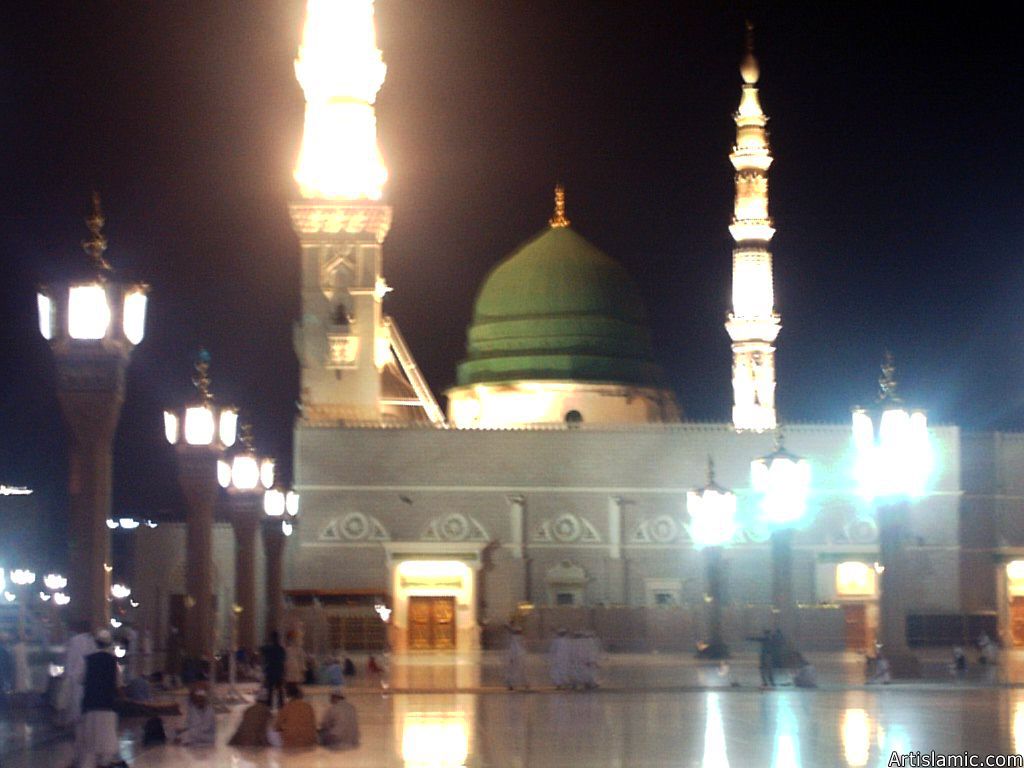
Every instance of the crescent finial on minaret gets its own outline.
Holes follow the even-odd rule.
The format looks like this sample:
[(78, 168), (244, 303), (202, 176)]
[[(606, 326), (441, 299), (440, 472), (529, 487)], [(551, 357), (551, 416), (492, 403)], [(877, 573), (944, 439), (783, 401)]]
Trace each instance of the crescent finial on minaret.
[(757, 60), (754, 54), (754, 26), (752, 22), (747, 19), (746, 26), (746, 52), (741, 64), (740, 70), (742, 78), (744, 82), (751, 85), (756, 84), (759, 78), (759, 68)]
[(104, 256), (108, 246), (107, 240), (102, 231), (105, 221), (101, 208), (100, 196), (97, 191), (93, 191), (92, 196), (93, 211), (85, 220), (92, 237), (82, 241), (83, 250), (92, 258), (94, 267), (101, 273), (112, 272), (112, 267)]
[(552, 228), (564, 228), (569, 226), (570, 222), (565, 214), (565, 193), (563, 185), (560, 183), (556, 185), (554, 195), (554, 212), (552, 216), (549, 220), (549, 223)]

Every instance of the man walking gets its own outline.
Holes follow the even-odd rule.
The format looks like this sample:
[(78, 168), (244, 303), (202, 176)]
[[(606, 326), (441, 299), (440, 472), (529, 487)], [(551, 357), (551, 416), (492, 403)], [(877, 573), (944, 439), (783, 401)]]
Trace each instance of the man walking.
[(109, 630), (104, 629), (97, 632), (95, 638), (97, 650), (85, 658), (84, 691), (81, 706), (83, 714), (81, 730), (81, 742), (77, 756), (79, 768), (96, 768), (122, 764), (119, 757), (119, 745), (117, 733), (118, 718), (115, 709), (118, 685), (118, 675), (116, 659), (110, 651), (112, 639)]
[(272, 709), (274, 705), (274, 694), (277, 693), (278, 708), (284, 707), (284, 693), (283, 689), (286, 651), (280, 643), (277, 631), (271, 631), (269, 642), (260, 649), (263, 661), (264, 679), (268, 695), (268, 704)]

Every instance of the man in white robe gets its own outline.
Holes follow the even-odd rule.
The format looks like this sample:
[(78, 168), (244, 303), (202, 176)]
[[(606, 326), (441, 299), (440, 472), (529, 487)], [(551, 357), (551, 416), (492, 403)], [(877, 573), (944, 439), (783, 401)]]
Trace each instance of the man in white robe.
[(359, 745), (360, 737), (357, 714), (353, 705), (346, 700), (340, 688), (331, 691), (329, 708), (324, 713), (319, 730), (321, 744), (328, 747), (345, 748), (354, 748)]
[(505, 681), (509, 690), (529, 687), (526, 672), (526, 659), (527, 653), (523, 641), (521, 627), (509, 627), (508, 646), (506, 652), (506, 668)]
[(76, 632), (68, 641), (65, 654), (64, 681), (61, 690), (59, 709), (64, 723), (76, 728), (76, 744), (81, 740), (80, 727), (82, 716), (81, 704), (84, 690), (85, 668), (85, 658), (95, 652), (97, 648), (94, 637), (86, 621), (78, 621), (71, 628)]
[(560, 628), (552, 642), (549, 651), (549, 671), (552, 683), (560, 690), (570, 686), (569, 671), (570, 641), (566, 629)]

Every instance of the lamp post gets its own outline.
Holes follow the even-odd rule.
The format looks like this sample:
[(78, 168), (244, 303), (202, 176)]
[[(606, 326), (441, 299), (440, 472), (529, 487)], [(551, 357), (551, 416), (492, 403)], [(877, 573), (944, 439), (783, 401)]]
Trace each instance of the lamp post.
[(110, 542), (106, 523), (111, 507), (112, 444), (124, 397), (126, 371), (133, 348), (143, 340), (148, 285), (116, 279), (110, 265), (104, 257), (108, 242), (101, 232), (104, 222), (98, 194), (93, 193), (93, 212), (86, 221), (92, 236), (82, 244), (93, 263), (85, 278), (63, 280), (40, 288), (37, 298), (40, 333), (49, 343), (56, 360), (58, 402), (71, 433), (69, 482), (70, 488), (70, 551), (69, 570), (74, 615), (95, 627), (107, 624), (107, 578), (104, 566), (110, 562)]
[(923, 495), (932, 467), (926, 412), (920, 409), (908, 408), (897, 393), (894, 357), (887, 351), (881, 368), (880, 391), (875, 403), (869, 407), (854, 407), (852, 414), (853, 440), (857, 456), (855, 473), (859, 492), (865, 498), (875, 503), (879, 537), (880, 576), (879, 583), (879, 604), (880, 624), (878, 636), (889, 664), (891, 674), (896, 677), (920, 677), (919, 660), (911, 653), (906, 640), (906, 594), (908, 572), (905, 545), (909, 532), (909, 512), (911, 500)]
[(232, 642), (245, 649), (254, 650), (257, 646), (255, 615), (256, 600), (255, 559), (256, 536), (260, 525), (264, 492), (273, 487), (275, 461), (271, 458), (258, 456), (253, 446), (252, 426), (247, 424), (241, 428), (241, 449), (229, 460), (218, 461), (218, 481), (228, 492), (227, 507), (236, 542), (235, 577), (235, 598), (232, 615), (233, 627), (237, 624), (237, 632), (233, 631)]
[(202, 349), (195, 363), (196, 375), (192, 378), (198, 394), (197, 400), (176, 411), (165, 411), (165, 435), (169, 443), (176, 446), (178, 480), (187, 503), (186, 582), (187, 630), (185, 634), (186, 649), (191, 657), (197, 659), (212, 659), (213, 623), (212, 576), (212, 530), (218, 491), (217, 462), (224, 449), (235, 443), (238, 409), (217, 405), (210, 390), (209, 368), (211, 355)]
[(751, 462), (751, 486), (761, 497), (759, 521), (771, 531), (772, 592), (773, 608), (776, 618), (776, 629), (792, 639), (796, 626), (796, 607), (792, 589), (792, 542), (794, 531), (805, 519), (811, 480), (811, 469), (808, 461), (784, 449), (782, 433), (779, 429), (776, 433), (776, 445), (772, 452)]
[(735, 536), (736, 496), (731, 492), (715, 483), (714, 463), (709, 456), (707, 485), (687, 492), (687, 509), (690, 519), (687, 529), (696, 547), (703, 550), (707, 585), (706, 600), (708, 607), (708, 640), (698, 653), (702, 658), (719, 659), (728, 658), (730, 654), (722, 632), (722, 607), (725, 597), (725, 576), (722, 550)]
[(287, 539), (292, 533), (296, 524), (299, 511), (299, 495), (293, 491), (274, 487), (264, 493), (264, 504), (263, 537), (266, 565), (266, 587), (265, 598), (267, 609), (267, 631), (280, 631), (282, 612), (282, 564), (284, 547)]

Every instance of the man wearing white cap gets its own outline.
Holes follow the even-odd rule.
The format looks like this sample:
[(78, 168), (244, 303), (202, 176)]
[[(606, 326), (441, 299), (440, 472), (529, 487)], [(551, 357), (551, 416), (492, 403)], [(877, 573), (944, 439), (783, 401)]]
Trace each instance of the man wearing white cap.
[(325, 746), (347, 748), (353, 748), (358, 746), (360, 737), (356, 710), (352, 704), (346, 700), (340, 688), (334, 688), (330, 695), (330, 706), (324, 713), (319, 730), (321, 744)]
[(118, 687), (118, 672), (116, 659), (110, 651), (112, 639), (109, 630), (101, 629), (95, 633), (96, 651), (85, 658), (84, 692), (82, 702), (83, 716), (77, 768), (91, 768), (120, 764), (117, 730), (118, 721), (115, 709)]

